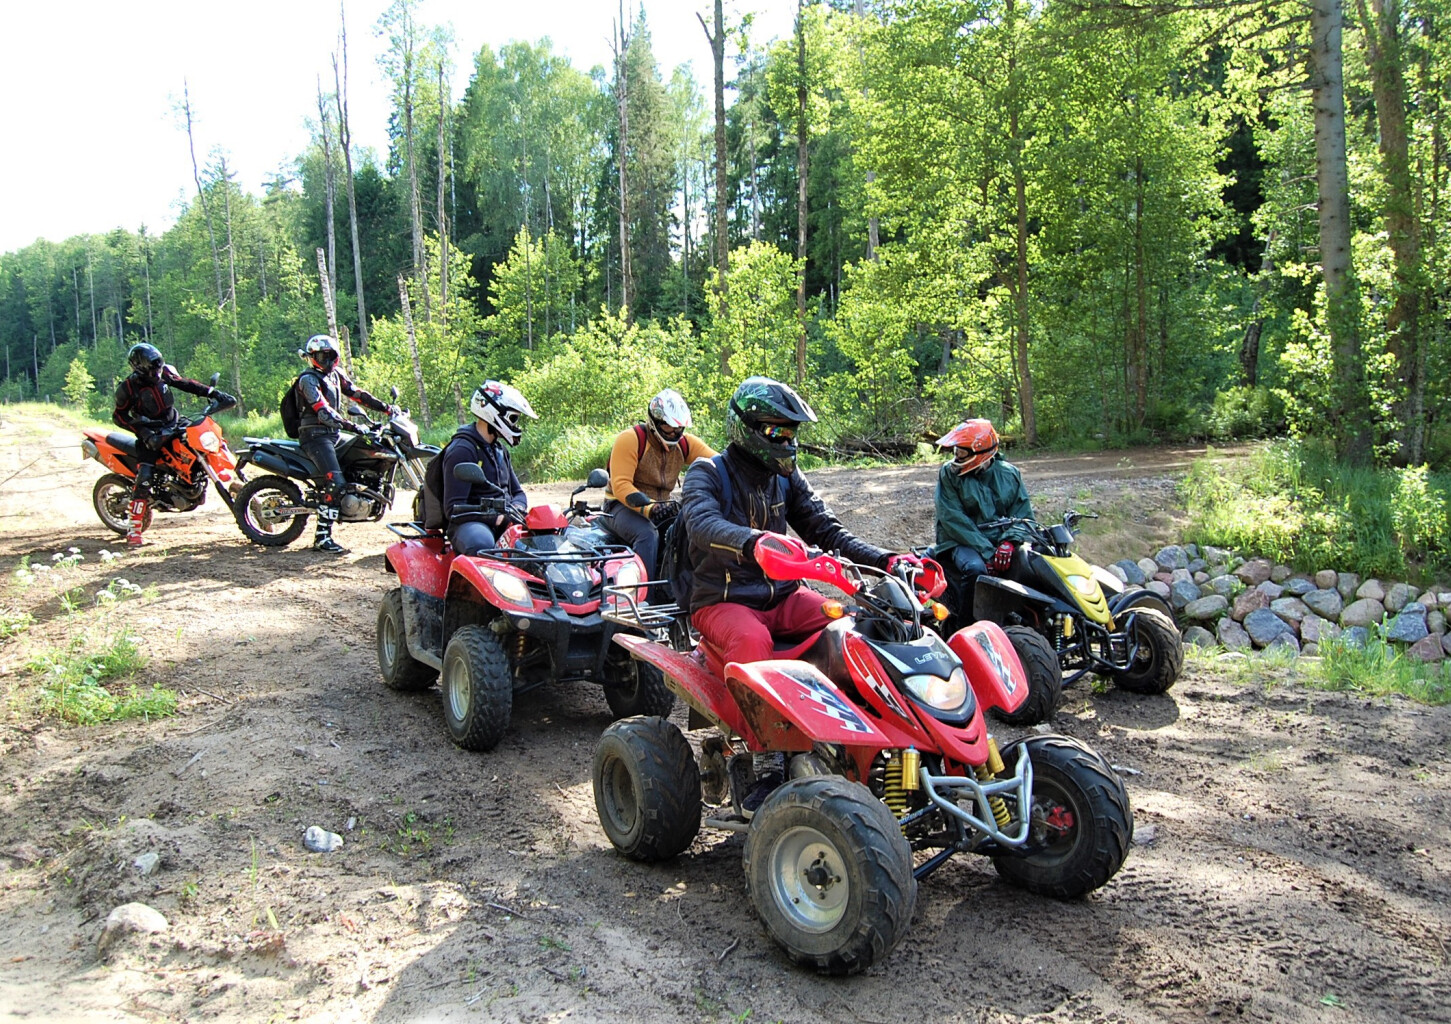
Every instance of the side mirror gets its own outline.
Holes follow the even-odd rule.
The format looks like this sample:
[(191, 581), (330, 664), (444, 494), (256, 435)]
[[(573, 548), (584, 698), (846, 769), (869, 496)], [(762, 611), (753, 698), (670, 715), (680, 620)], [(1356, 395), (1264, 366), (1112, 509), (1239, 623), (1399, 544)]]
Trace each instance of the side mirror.
[(390, 389), (390, 393), (392, 400), (396, 403), (399, 396), (399, 391), (397, 386), (393, 385)]
[(220, 372), (214, 372), (210, 378), (210, 386), (216, 387), (220, 378)]
[(461, 481), (476, 485), (483, 485), (491, 494), (500, 495), (504, 493), (502, 489), (488, 480), (482, 468), (477, 463), (461, 463), (454, 468), (454, 477)]
[(590, 471), (586, 481), (586, 487), (593, 488), (606, 487), (609, 483), (609, 476), (605, 469), (601, 468), (595, 468)]
[(366, 415), (365, 411), (360, 405), (355, 402), (350, 402), (348, 406), (348, 410), (351, 415)]

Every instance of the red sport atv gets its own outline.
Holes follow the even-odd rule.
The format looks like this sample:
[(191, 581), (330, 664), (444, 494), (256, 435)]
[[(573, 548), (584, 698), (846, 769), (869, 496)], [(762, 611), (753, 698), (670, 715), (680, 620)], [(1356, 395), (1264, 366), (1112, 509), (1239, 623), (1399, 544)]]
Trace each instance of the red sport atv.
[[(386, 570), (396, 574), (400, 585), (383, 595), (377, 622), (377, 655), (384, 682), (397, 691), (425, 690), (441, 677), (445, 722), (455, 744), (479, 752), (495, 747), (508, 727), (514, 695), (555, 680), (590, 679), (602, 683), (607, 703), (616, 717), (669, 714), (675, 702), (656, 667), (635, 661), (610, 641), (621, 628), (600, 613), (620, 598), (604, 592), (607, 584), (634, 598), (647, 573), (636, 555), (590, 523), (598, 510), (575, 498), (583, 489), (608, 483), (603, 470), (595, 470), (586, 485), (575, 490), (567, 516), (553, 505), (534, 506), (503, 532), (496, 547), (472, 557), (456, 556), (443, 536), (416, 523), (389, 525), (402, 539), (386, 549)], [(463, 480), (487, 483), (479, 466), (466, 463), (455, 472)], [(477, 510), (509, 511), (504, 497), (485, 500)]]
[[(777, 651), (775, 660), (728, 665), (704, 639), (694, 650), (678, 650), (632, 634), (614, 640), (664, 673), (666, 684), (690, 705), (692, 720), (716, 729), (704, 742), (699, 763), (679, 728), (660, 718), (635, 718), (610, 725), (596, 749), (593, 772), (596, 805), (603, 828), (618, 851), (643, 862), (671, 858), (689, 847), (701, 828), (701, 802), (732, 804), (704, 821), (709, 826), (745, 832), (744, 866), (750, 898), (770, 934), (795, 962), (832, 974), (854, 974), (886, 956), (910, 926), (919, 881), (960, 851), (988, 855), (1005, 880), (1038, 894), (1073, 898), (1103, 886), (1124, 863), (1134, 826), (1123, 782), (1103, 758), (1075, 739), (1039, 734), (998, 749), (982, 718), (985, 707), (1013, 713), (1028, 696), (1028, 683), (1009, 639), (995, 623), (975, 623), (945, 640), (923, 625), (924, 601), (942, 588), (941, 568), (934, 562), (893, 575), (809, 550), (798, 540), (772, 534), (758, 540), (755, 552), (770, 578), (830, 583), (851, 599), (827, 609), (838, 617), (816, 635)], [(752, 754), (781, 751), (787, 760), (783, 779), (752, 815), (744, 812), (744, 796), (759, 786)], [(644, 629), (659, 629), (680, 616), (677, 607), (639, 606), (623, 590), (612, 616)]]

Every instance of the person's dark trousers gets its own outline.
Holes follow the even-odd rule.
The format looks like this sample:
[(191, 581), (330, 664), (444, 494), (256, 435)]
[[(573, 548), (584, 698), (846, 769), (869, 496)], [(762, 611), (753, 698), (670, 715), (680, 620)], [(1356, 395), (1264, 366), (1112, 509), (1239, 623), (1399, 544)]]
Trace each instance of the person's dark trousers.
[(976, 550), (966, 545), (959, 545), (953, 549), (948, 575), (950, 586), (947, 603), (953, 614), (948, 624), (949, 631), (954, 631), (973, 622), (973, 596), (977, 577), (987, 572), (986, 560)]
[(455, 553), (459, 555), (472, 556), (496, 546), (496, 536), (489, 526), (481, 522), (464, 522), (451, 527), (449, 531), (449, 539)]
[[(605, 503), (605, 511), (611, 514), (611, 518), (601, 520), (606, 531), (633, 550), (642, 559), (648, 578), (655, 579), (658, 571), (659, 531), (649, 519), (614, 499)], [(651, 588), (649, 600), (656, 600), (656, 591), (666, 588)]]
[(338, 520), (344, 483), (343, 473), (337, 456), (336, 445), (340, 435), (336, 430), (305, 428), (300, 431), (300, 447), (312, 463), (314, 470), (314, 482), (319, 494), (320, 505), (316, 521), (314, 548), (327, 550), (331, 543), (332, 528)]

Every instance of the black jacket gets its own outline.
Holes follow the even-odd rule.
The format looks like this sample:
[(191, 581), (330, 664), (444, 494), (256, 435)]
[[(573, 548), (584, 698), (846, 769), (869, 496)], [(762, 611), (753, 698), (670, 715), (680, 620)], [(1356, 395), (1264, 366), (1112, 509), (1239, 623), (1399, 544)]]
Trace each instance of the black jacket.
[(722, 492), (715, 465), (706, 459), (692, 464), (685, 474), (681, 511), (687, 526), (694, 577), (690, 603), (691, 610), (727, 601), (758, 609), (770, 609), (802, 585), (798, 581), (769, 581), (753, 558), (744, 555), (745, 545), (761, 532), (785, 533), (788, 526), (808, 543), (827, 551), (838, 551), (849, 560), (884, 568), (892, 553), (861, 541), (847, 531), (811, 488), (799, 469), (792, 471), (783, 492), (776, 474), (731, 444), (722, 457), (731, 479), (731, 509), (722, 509)]
[(134, 433), (148, 446), (155, 447), (153, 442), (160, 433), (176, 425), (179, 418), (174, 407), (173, 389), (208, 398), (215, 394), (214, 389), (202, 383), (180, 376), (172, 366), (164, 365), (158, 381), (134, 372), (121, 380), (116, 388), (113, 421), (119, 426)]
[(443, 460), (443, 503), (450, 529), (464, 522), (493, 522), (498, 513), (454, 513), (454, 506), (461, 504), (477, 504), (485, 499), (499, 496), (487, 494), (484, 487), (455, 479), (454, 468), (461, 463), (478, 463), (488, 480), (502, 490), (511, 504), (527, 510), (527, 497), (513, 468), (509, 452), (500, 443), (484, 441), (474, 424), (458, 430), (440, 456)]
[(347, 421), (342, 410), (342, 396), (347, 396), (376, 411), (386, 412), (389, 406), (366, 391), (356, 386), (338, 366), (325, 373), (316, 369), (305, 370), (298, 378), (298, 388), (302, 398), (299, 431), (321, 429), (335, 432), (340, 424)]

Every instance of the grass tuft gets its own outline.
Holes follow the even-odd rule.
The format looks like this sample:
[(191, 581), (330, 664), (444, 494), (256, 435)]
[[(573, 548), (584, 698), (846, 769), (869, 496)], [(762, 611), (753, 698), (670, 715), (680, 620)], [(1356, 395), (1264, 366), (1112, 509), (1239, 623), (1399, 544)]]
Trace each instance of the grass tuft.
[(145, 666), (146, 660), (135, 638), (124, 631), (98, 646), (93, 646), (86, 635), (77, 636), (66, 649), (44, 651), (30, 661), (26, 667), (41, 678), (40, 702), (42, 712), (75, 724), (92, 725), (134, 718), (166, 717), (176, 713), (177, 700), (174, 691), (154, 686), (144, 693), (134, 684), (121, 685)]

